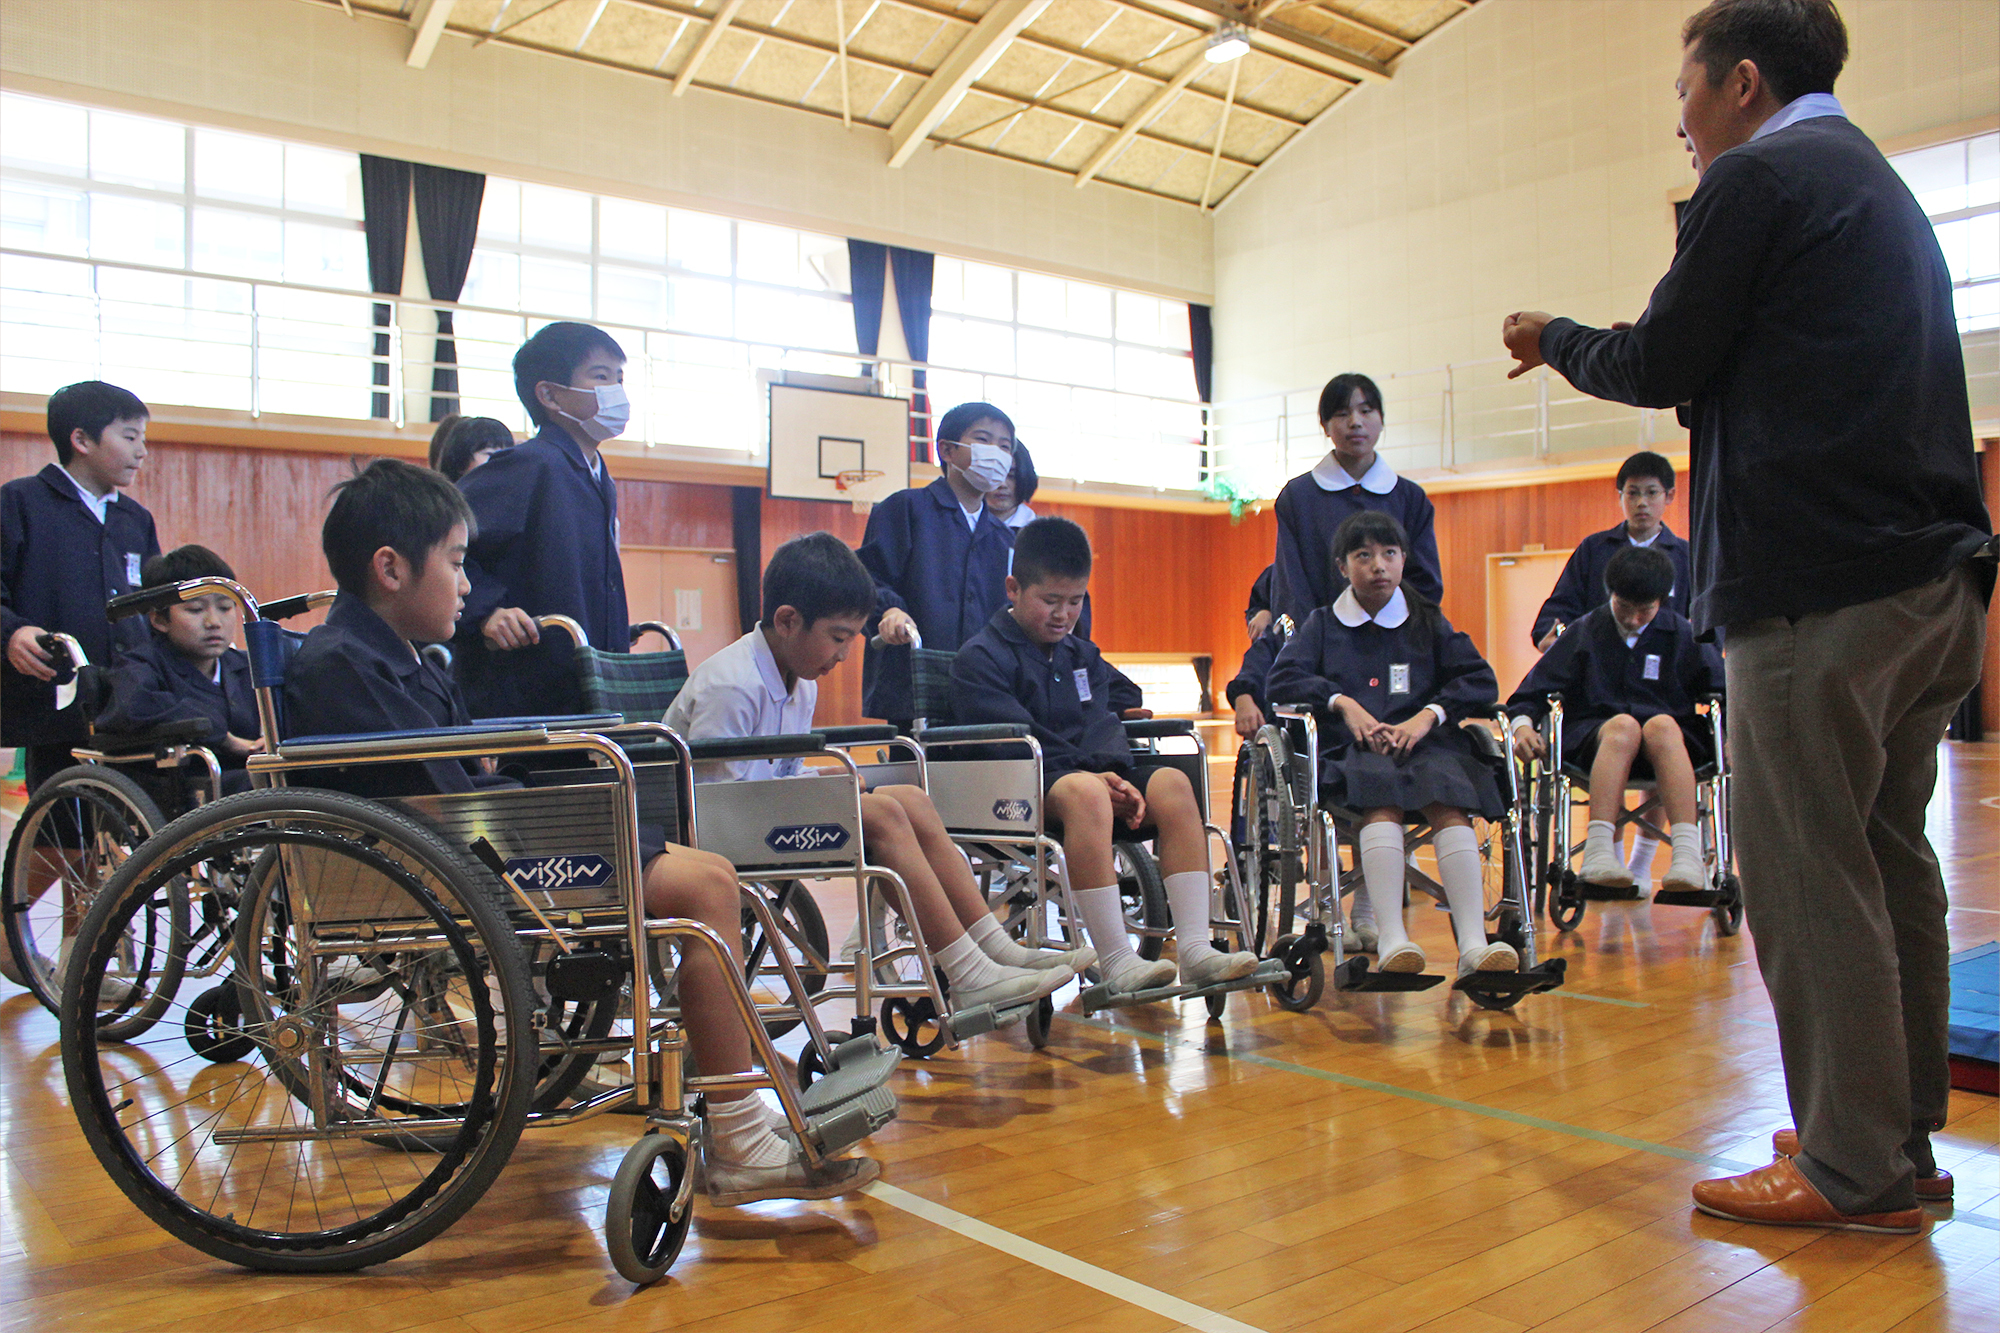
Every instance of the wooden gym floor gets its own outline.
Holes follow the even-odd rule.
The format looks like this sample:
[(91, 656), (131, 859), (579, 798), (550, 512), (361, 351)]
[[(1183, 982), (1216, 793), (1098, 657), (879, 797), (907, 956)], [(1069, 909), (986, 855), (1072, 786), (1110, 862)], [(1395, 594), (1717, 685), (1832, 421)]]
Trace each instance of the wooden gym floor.
[[(93, 1160), (65, 1103), (54, 1021), (27, 994), (0, 984), (0, 1329), (520, 1333), (535, 1329), (806, 1330), (1106, 1330), (1586, 1331), (1987, 1330), (2000, 1303), (2000, 1118), (1993, 1098), (1957, 1093), (1937, 1154), (1958, 1179), (1957, 1210), (1936, 1210), (1929, 1234), (1905, 1239), (1731, 1225), (1690, 1210), (1692, 1181), (1768, 1161), (1767, 1134), (1788, 1121), (1772, 1023), (1748, 936), (1719, 940), (1702, 912), (1643, 905), (1593, 905), (1582, 931), (1544, 948), (1571, 961), (1569, 988), (1498, 1016), (1445, 993), (1329, 998), (1303, 1016), (1239, 995), (1217, 1025), (1196, 1005), (1058, 1017), (1047, 1052), (1032, 1053), (1019, 1030), (980, 1038), (898, 1074), (903, 1116), (867, 1145), (885, 1168), (868, 1198), (700, 1213), (670, 1279), (637, 1291), (614, 1275), (598, 1233), (609, 1179), (640, 1124), (622, 1116), (526, 1138), (489, 1196), (442, 1240), (365, 1274), (302, 1278), (240, 1272), (168, 1240), (119, 1194)], [(1954, 949), (1994, 940), (2000, 921), (2000, 745), (1947, 745), (1931, 832), (1952, 887)], [(1442, 913), (1411, 913), (1433, 955), (1448, 956)]]

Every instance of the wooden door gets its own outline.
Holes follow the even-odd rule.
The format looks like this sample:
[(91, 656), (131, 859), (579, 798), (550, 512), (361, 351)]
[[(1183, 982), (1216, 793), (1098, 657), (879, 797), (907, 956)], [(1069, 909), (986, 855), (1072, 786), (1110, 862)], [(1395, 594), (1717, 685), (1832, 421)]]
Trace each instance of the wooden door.
[(635, 624), (654, 619), (675, 628), (686, 650), (690, 668), (740, 636), (734, 555), (731, 551), (699, 548), (626, 547), (622, 551), (630, 620)]
[(1572, 551), (1564, 550), (1488, 554), (1486, 564), (1487, 632), (1483, 652), (1498, 677), (1500, 697), (1504, 702), (1540, 655), (1528, 638), (1535, 618), (1556, 583)]

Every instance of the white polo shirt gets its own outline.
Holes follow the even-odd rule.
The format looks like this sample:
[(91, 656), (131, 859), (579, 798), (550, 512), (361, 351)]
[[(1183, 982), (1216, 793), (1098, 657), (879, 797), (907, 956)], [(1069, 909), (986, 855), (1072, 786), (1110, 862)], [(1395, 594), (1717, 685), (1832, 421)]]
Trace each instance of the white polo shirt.
[[(817, 699), (817, 682), (801, 679), (787, 692), (778, 666), (761, 629), (754, 629), (698, 665), (665, 715), (664, 722), (689, 741), (742, 738), (811, 732)], [(773, 760), (710, 761), (695, 765), (697, 782), (756, 780), (800, 775), (806, 771), (802, 760), (796, 757)]]

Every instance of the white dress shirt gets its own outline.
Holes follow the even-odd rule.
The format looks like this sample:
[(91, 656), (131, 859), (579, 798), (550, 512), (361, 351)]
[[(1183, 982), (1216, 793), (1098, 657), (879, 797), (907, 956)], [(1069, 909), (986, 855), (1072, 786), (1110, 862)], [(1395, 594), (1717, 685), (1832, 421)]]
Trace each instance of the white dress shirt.
[[(664, 722), (689, 741), (744, 738), (811, 732), (817, 697), (817, 682), (800, 679), (788, 690), (762, 629), (757, 627), (697, 666), (665, 715)], [(754, 780), (798, 776), (807, 771), (801, 758), (792, 757), (773, 760), (708, 761), (696, 765), (697, 782)]]
[(1754, 132), (1751, 137), (1753, 141), (1806, 119), (1830, 116), (1847, 117), (1844, 109), (1832, 93), (1809, 93), (1789, 102)]
[(118, 491), (114, 489), (101, 496), (95, 494), (68, 469), (58, 463), (58, 467), (71, 482), (85, 506), (100, 524), (107, 522), (107, 512), (109, 504), (117, 497)]

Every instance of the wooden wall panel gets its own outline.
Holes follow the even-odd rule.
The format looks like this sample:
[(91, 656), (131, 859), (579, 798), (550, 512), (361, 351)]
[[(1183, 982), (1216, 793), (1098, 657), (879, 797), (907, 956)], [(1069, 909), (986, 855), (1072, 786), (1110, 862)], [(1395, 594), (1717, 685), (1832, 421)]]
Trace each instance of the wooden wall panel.
[[(828, 531), (854, 548), (861, 544), (867, 521), (851, 504), (774, 498), (765, 494), (761, 508), (761, 543), (763, 562), (788, 539), (816, 531)], [(815, 721), (822, 725), (853, 725), (862, 721), (862, 650), (857, 646), (848, 660), (820, 681)]]
[(622, 542), (632, 545), (733, 550), (731, 488), (725, 485), (622, 479), (618, 482)]

